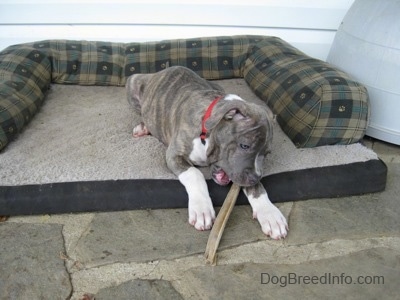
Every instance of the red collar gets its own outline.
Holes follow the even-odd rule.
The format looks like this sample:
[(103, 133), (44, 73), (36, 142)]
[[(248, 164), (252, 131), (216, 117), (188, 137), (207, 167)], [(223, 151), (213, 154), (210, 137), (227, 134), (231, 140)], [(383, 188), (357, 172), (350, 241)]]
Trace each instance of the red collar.
[(202, 131), (200, 137), (202, 144), (205, 145), (205, 141), (207, 132), (207, 130), (205, 126), (206, 121), (208, 120), (211, 115), (213, 109), (216, 104), (219, 100), (223, 98), (223, 96), (219, 96), (215, 98), (208, 107), (203, 117), (202, 122)]

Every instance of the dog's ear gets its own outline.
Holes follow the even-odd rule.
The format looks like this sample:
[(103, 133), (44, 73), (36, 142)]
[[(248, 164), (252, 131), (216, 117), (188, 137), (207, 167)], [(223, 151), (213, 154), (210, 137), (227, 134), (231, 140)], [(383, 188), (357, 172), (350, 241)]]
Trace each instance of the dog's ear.
[(237, 121), (246, 119), (246, 107), (243, 101), (230, 100), (232, 101), (227, 101), (222, 105), (216, 107), (213, 111), (211, 115), (205, 124), (206, 129), (209, 130), (213, 128), (222, 120), (233, 121)]
[(236, 108), (235, 108), (233, 109), (232, 109), (225, 114), (223, 118), (226, 120), (232, 120), (236, 121), (241, 120), (246, 118), (240, 110)]
[(266, 131), (267, 136), (266, 145), (266, 155), (272, 152), (272, 144), (274, 129), (274, 123), (270, 117), (270, 116), (266, 118), (267, 132)]

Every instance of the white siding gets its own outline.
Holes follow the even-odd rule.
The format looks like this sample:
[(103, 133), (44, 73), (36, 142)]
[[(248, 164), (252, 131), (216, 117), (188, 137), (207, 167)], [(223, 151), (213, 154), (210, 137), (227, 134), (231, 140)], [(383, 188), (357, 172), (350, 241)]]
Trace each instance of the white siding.
[(223, 0), (117, 0), (113, 1), (75, 0), (0, 0), (0, 50), (12, 44), (48, 39), (74, 39), (97, 40), (119, 42), (133, 42), (154, 41), (166, 39), (206, 36), (251, 34), (279, 36), (308, 54), (325, 60), (337, 29), (345, 14), (354, 0)]

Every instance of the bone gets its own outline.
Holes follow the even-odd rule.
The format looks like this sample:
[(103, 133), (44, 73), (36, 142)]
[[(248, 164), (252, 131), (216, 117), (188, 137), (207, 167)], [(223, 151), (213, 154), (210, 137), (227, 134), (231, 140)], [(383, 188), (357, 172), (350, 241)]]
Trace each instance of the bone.
[(227, 222), (235, 204), (241, 187), (233, 183), (229, 191), (219, 212), (212, 229), (209, 236), (207, 244), (205, 253), (206, 263), (210, 264), (214, 266), (217, 264), (217, 255), (216, 253), (222, 236)]

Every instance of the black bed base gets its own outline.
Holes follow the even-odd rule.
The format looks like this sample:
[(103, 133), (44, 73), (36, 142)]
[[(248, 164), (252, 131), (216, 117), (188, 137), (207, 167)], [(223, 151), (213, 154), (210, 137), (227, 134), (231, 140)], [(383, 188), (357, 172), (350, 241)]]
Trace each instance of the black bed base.
[[(187, 208), (187, 195), (185, 190), (178, 180), (141, 179), (139, 180), (115, 180), (71, 182), (14, 186), (0, 186), (0, 216), (50, 214), (85, 212), (97, 212), (144, 209)], [(381, 160), (372, 160), (365, 162), (360, 162), (344, 165), (307, 169), (281, 173), (263, 177), (262, 182), (266, 188), (272, 202), (282, 202), (321, 198), (334, 198), (383, 191), (386, 185), (387, 167)], [(211, 180), (207, 181), (212, 200), (215, 206), (221, 206), (228, 192), (230, 186), (221, 187)], [(249, 203), (241, 191), (236, 203), (240, 205)]]

